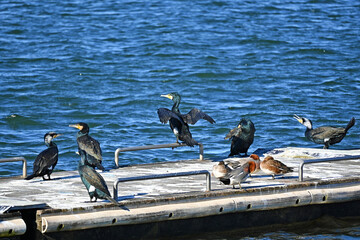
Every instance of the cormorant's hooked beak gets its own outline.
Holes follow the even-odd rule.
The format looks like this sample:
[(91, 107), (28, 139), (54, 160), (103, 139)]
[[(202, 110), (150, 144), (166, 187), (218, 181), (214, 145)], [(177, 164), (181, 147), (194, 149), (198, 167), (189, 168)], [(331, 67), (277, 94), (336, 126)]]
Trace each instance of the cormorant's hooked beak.
[(72, 124), (68, 126), (70, 127), (77, 128), (77, 129), (82, 130), (83, 128), (84, 127), (78, 124)]
[(298, 115), (294, 114), (293, 117), (295, 119), (301, 123), (302, 125), (304, 122), (303, 118), (299, 117)]
[(161, 97), (163, 97), (168, 98), (172, 100), (173, 98), (174, 97), (170, 94), (165, 94), (167, 95), (161, 95)]
[(237, 128), (241, 128), (242, 126), (240, 123), (237, 127)]
[(61, 136), (63, 134), (57, 134), (52, 137), (55, 138)]

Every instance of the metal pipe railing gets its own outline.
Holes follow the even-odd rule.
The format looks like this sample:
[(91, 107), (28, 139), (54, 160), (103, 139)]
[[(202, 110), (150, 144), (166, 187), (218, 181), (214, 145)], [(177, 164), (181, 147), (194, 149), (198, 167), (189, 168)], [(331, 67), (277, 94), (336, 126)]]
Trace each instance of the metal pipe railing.
[[(120, 148), (116, 149), (115, 154), (115, 163), (118, 168), (119, 166), (119, 153), (122, 152), (131, 151), (148, 150), (152, 149), (169, 148), (174, 148), (188, 146), (184, 143), (172, 143), (168, 144), (150, 145), (141, 146), (137, 146), (124, 148)], [(201, 143), (196, 144), (199, 146), (199, 160), (204, 160), (204, 151), (203, 144)]]
[(27, 162), (25, 158), (23, 157), (13, 157), (15, 158), (10, 158), (0, 159), (0, 163), (11, 162), (22, 161), (23, 163), (23, 173), (22, 175), (24, 179), (27, 175)]
[(118, 186), (120, 182), (138, 181), (154, 179), (158, 179), (176, 177), (181, 177), (195, 175), (200, 175), (205, 174), (206, 176), (206, 191), (211, 191), (211, 175), (209, 171), (205, 170), (200, 170), (198, 171), (180, 172), (163, 174), (149, 175), (133, 177), (123, 178), (119, 178), (114, 182), (113, 189), (113, 197), (116, 201), (117, 200), (118, 194)]
[(350, 156), (334, 158), (315, 159), (303, 160), (299, 165), (299, 181), (303, 181), (303, 169), (304, 165), (309, 164), (319, 163), (328, 162), (338, 161), (351, 160), (355, 160), (360, 159), (360, 155), (355, 155), (357, 156)]

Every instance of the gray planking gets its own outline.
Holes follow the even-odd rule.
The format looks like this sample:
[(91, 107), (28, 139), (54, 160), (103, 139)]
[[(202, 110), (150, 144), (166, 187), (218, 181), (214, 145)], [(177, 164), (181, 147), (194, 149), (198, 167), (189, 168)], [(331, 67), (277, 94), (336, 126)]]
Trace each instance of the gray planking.
[[(67, 171), (65, 172), (54, 172), (52, 175), (53, 180), (49, 181), (43, 181), (42, 178), (36, 178), (29, 181), (16, 178), (12, 178), (0, 179), (0, 206), (11, 206), (15, 209), (20, 208), (40, 208), (49, 207), (55, 209), (62, 209), (91, 208), (109, 202), (100, 199), (95, 203), (90, 203), (88, 195), (85, 188), (80, 179), (77, 171)], [(248, 189), (275, 186), (287, 186), (298, 182), (298, 170), (299, 162), (304, 159), (339, 157), (351, 155), (360, 155), (360, 150), (331, 150), (303, 148), (293, 148), (280, 148), (267, 151), (261, 150), (256, 152), (262, 152), (261, 159), (265, 156), (270, 155), (283, 162), (289, 166), (294, 168), (294, 172), (273, 180), (260, 171), (241, 185), (244, 189)], [(197, 176), (181, 177), (164, 179), (128, 182), (119, 184), (119, 196), (118, 200), (125, 203), (129, 203), (134, 199), (155, 199), (162, 195), (205, 191), (206, 186), (205, 176)], [(216, 161), (207, 159), (203, 161), (195, 160), (188, 160), (122, 167), (105, 172), (100, 172), (106, 181), (110, 192), (113, 193), (112, 188), (114, 181), (118, 178), (189, 171), (202, 170), (211, 170)], [(351, 160), (347, 161), (306, 165), (304, 169), (304, 181), (310, 181), (325, 180), (358, 176), (357, 175), (360, 171), (360, 160)], [(232, 186), (224, 186), (216, 179), (212, 176), (212, 190), (216, 190), (227, 189), (232, 192)], [(240, 160), (237, 158), (231, 158), (231, 161)]]

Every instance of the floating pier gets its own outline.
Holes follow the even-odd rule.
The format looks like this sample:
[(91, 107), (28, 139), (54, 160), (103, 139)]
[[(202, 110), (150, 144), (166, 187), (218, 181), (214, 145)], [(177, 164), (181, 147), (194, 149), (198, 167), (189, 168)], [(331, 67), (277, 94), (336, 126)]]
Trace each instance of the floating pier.
[[(200, 155), (197, 159), (119, 167), (105, 172), (100, 172), (106, 181), (110, 191), (121, 206), (116, 206), (108, 201), (100, 199), (96, 202), (89, 202), (89, 197), (77, 171), (54, 172), (51, 176), (53, 180), (47, 181), (37, 178), (27, 181), (21, 177), (7, 178), (0, 178), (0, 236), (12, 239), (125, 239), (157, 239), (163, 237), (183, 236), (196, 233), (258, 227), (307, 221), (326, 215), (339, 217), (348, 216), (360, 216), (360, 150), (339, 150), (300, 148), (280, 148), (271, 150), (259, 149), (255, 152), (262, 158), (269, 155), (294, 168), (294, 172), (274, 178), (260, 171), (242, 184), (242, 189), (236, 189), (222, 184), (215, 178), (210, 176), (212, 168), (219, 160), (232, 161), (242, 160), (240, 158), (220, 159), (203, 159), (203, 146), (199, 145)], [(118, 165), (121, 152), (128, 149), (116, 150), (115, 159)], [(154, 145), (159, 149), (165, 145)], [(132, 150), (142, 150), (136, 147)]]

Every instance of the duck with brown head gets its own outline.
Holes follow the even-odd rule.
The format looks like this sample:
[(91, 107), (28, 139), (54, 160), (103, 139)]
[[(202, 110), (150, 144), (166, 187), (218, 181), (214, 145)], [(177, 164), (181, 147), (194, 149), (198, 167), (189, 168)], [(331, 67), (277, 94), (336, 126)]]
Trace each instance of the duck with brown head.
[(293, 168), (291, 167), (289, 167), (283, 163), (277, 160), (276, 160), (271, 156), (266, 156), (260, 163), (260, 168), (264, 173), (269, 174), (272, 176), (272, 179), (275, 179), (275, 175), (282, 175), (288, 173), (293, 172)]
[(259, 159), (257, 155), (253, 154), (251, 154), (249, 160), (238, 164), (230, 163), (225, 163), (224, 161), (220, 161), (218, 164), (213, 166), (212, 174), (217, 178), (224, 184), (227, 185), (232, 185), (235, 189), (235, 185), (239, 184), (239, 188), (241, 189), (241, 183), (246, 181), (246, 180), (250, 175), (252, 173), (256, 173), (259, 167), (257, 160)]

